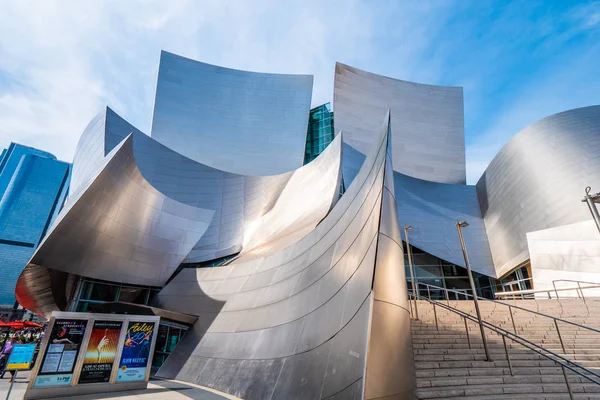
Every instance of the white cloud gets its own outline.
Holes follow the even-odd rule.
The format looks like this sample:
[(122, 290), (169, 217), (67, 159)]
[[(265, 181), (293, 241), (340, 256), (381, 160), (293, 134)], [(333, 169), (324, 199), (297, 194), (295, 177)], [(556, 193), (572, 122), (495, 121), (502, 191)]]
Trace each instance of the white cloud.
[(159, 52), (163, 49), (211, 63), (237, 68), (261, 71), (315, 74), (314, 100), (318, 103), (331, 100), (333, 68), (336, 57), (359, 58), (368, 53), (370, 17), (369, 8), (354, 2), (287, 2), (261, 1), (228, 3), (216, 0), (200, 1), (164, 1), (85, 1), (5, 2), (0, 17), (0, 77), (4, 77), (0, 82), (0, 145), (5, 146), (14, 141), (51, 151), (62, 159), (71, 160), (79, 136), (87, 123), (106, 103), (148, 133)]
[[(435, 84), (464, 85), (469, 183), (474, 183), (496, 151), (516, 132), (537, 119), (573, 106), (597, 103), (593, 95), (595, 86), (577, 81), (597, 76), (598, 46), (562, 59), (565, 65), (550, 65), (542, 71), (532, 71), (524, 82), (509, 82), (520, 66), (527, 63), (526, 38), (541, 42), (536, 54), (555, 52), (587, 32), (599, 29), (600, 2), (590, 3), (573, 9), (564, 16), (544, 15), (534, 21), (521, 4), (503, 7), (500, 12), (486, 5), (460, 2), (417, 2), (341, 0), (271, 1), (177, 0), (167, 1), (66, 0), (62, 1), (3, 1), (0, 16), (0, 147), (14, 141), (48, 150), (67, 162), (71, 160), (79, 136), (91, 118), (107, 104), (143, 131), (149, 132), (159, 53), (162, 49), (210, 63), (235, 68), (269, 72), (314, 74), (313, 105), (321, 104), (332, 99), (334, 64), (338, 61), (397, 78)], [(571, 27), (559, 35), (552, 34), (560, 21), (567, 21)], [(501, 90), (512, 92), (499, 97)]]

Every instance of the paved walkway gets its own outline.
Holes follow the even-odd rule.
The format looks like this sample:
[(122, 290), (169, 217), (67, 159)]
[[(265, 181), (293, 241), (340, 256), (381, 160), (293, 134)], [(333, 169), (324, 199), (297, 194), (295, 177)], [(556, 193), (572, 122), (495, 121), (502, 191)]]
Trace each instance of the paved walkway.
[[(113, 399), (136, 400), (234, 400), (240, 400), (236, 397), (232, 396), (211, 389), (188, 383), (178, 381), (151, 379), (146, 390), (140, 390), (91, 395), (67, 397), (68, 400), (90, 400)], [(22, 399), (29, 380), (29, 372), (20, 372), (18, 375), (9, 398), (9, 400), (20, 400)], [(7, 373), (4, 379), (0, 379), (0, 400), (4, 400), (8, 391), (10, 374)]]

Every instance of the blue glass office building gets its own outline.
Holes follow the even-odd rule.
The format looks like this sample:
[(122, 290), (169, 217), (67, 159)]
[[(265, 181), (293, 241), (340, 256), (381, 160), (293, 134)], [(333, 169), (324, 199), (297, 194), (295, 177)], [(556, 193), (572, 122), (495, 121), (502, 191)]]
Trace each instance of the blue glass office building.
[(62, 206), (66, 197), (70, 174), (70, 164), (57, 160), (54, 155), (37, 149), (13, 143), (3, 151), (0, 160), (0, 305), (11, 305), (15, 303), (14, 288), (19, 275), (48, 229), (52, 221)]

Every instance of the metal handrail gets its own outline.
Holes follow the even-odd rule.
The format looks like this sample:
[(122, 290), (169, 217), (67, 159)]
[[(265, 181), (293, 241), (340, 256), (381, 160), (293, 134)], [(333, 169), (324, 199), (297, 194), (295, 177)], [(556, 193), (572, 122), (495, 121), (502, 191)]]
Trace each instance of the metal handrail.
[[(516, 305), (510, 304), (495, 300), (483, 298), (478, 296), (478, 299), (484, 301), (491, 302), (502, 305), (509, 308), (512, 322), (516, 334), (516, 329), (513, 316), (512, 309), (514, 308), (531, 313), (554, 320), (556, 326), (558, 331), (557, 321), (566, 324), (567, 324), (592, 331), (596, 333), (600, 333), (600, 329), (598, 329), (584, 325), (568, 320), (525, 308)], [(473, 295), (468, 293), (460, 292), (450, 289), (440, 287), (419, 282), (416, 286), (422, 285), (427, 287), (429, 292), (430, 292), (429, 288), (433, 288), (442, 290), (447, 292), (456, 292), (466, 296), (473, 297)], [(445, 298), (449, 301), (448, 293)]]
[[(487, 321), (478, 319), (470, 314), (446, 304), (420, 295), (419, 293), (415, 294), (409, 291), (409, 296), (427, 301), (433, 305), (436, 327), (439, 330), (436, 308), (438, 306), (448, 310), (460, 316), (464, 319), (469, 349), (471, 349), (471, 343), (468, 328), (466, 322), (467, 319), (480, 325), (494, 332), (502, 337), (506, 356), (511, 376), (514, 376), (512, 365), (506, 342), (506, 337), (511, 340), (542, 356), (547, 358), (561, 366), (567, 388), (571, 399), (574, 399), (571, 387), (565, 369), (568, 369), (594, 383), (600, 386), (600, 381), (592, 377), (600, 378), (600, 374), (577, 363), (559, 354), (545, 348), (517, 334), (506, 330)], [(563, 351), (566, 356), (566, 351), (562, 337), (559, 331), (557, 331)], [(587, 375), (580, 371), (586, 371)]]
[[(600, 288), (600, 283), (573, 280), (561, 279), (551, 281), (553, 284), (553, 289), (532, 289), (515, 291), (505, 292), (499, 292), (495, 293), (495, 297), (510, 297), (515, 298), (515, 296), (520, 296), (538, 293), (547, 293), (550, 300), (552, 298), (551, 293), (555, 292), (557, 300), (559, 297), (558, 292), (567, 291), (576, 291), (579, 298), (581, 298), (584, 302), (586, 301), (585, 297), (583, 293), (583, 289), (587, 289)], [(556, 286), (556, 282), (568, 282), (577, 283), (577, 287), (557, 288)], [(593, 286), (581, 286), (581, 284), (587, 284)]]

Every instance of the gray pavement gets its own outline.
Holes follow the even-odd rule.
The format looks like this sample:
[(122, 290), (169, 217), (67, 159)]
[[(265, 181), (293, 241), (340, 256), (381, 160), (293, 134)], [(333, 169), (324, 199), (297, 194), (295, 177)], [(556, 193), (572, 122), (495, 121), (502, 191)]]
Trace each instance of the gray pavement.
[[(90, 400), (113, 399), (138, 400), (224, 400), (239, 400), (238, 398), (206, 388), (196, 385), (178, 381), (151, 379), (146, 390), (139, 390), (91, 395), (67, 397), (68, 400)], [(29, 371), (19, 372), (11, 393), (8, 400), (18, 400), (22, 399), (29, 381)], [(4, 379), (0, 379), (0, 400), (5, 400), (8, 391), (10, 374), (6, 373)]]

